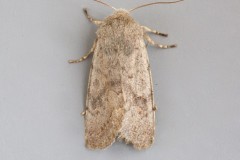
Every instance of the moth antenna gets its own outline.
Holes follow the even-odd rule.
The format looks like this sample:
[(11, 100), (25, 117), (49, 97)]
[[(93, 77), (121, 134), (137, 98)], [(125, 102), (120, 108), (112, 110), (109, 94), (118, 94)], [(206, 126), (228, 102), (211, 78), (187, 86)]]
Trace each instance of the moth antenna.
[(99, 0), (93, 0), (95, 1), (105, 5), (113, 9), (114, 10), (118, 10), (116, 8), (106, 3)]
[(131, 12), (137, 9), (148, 6), (158, 4), (168, 4), (177, 3), (185, 0), (177, 0), (179, 1), (165, 2), (156, 2), (142, 5), (137, 7), (130, 10), (128, 11)]

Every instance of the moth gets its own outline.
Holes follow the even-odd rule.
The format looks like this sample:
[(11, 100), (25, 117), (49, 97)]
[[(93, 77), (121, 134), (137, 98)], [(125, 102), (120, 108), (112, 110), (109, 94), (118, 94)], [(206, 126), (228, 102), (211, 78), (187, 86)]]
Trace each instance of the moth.
[(94, 0), (112, 8), (114, 12), (103, 20), (99, 20), (92, 18), (88, 13), (86, 8), (84, 12), (89, 21), (98, 26), (97, 37), (90, 51), (78, 60), (70, 60), (69, 63), (76, 63), (81, 62), (93, 54), (92, 64), (90, 70), (85, 110), (83, 114), (85, 118), (85, 137), (86, 147), (90, 149), (103, 149), (111, 145), (117, 140), (123, 140), (128, 144), (132, 144), (135, 149), (145, 149), (151, 146), (154, 140), (155, 120), (155, 114), (156, 108), (154, 101), (152, 79), (147, 51), (146, 47), (146, 43), (156, 47), (164, 49), (177, 47), (174, 45), (164, 45), (155, 43), (147, 33), (153, 33), (162, 36), (167, 37), (168, 35), (149, 28), (138, 23), (131, 17), (130, 13), (135, 10), (143, 7), (155, 4), (161, 4), (176, 3), (183, 0), (171, 2), (158, 2), (142, 5), (130, 10), (122, 9), (117, 9), (99, 0)]

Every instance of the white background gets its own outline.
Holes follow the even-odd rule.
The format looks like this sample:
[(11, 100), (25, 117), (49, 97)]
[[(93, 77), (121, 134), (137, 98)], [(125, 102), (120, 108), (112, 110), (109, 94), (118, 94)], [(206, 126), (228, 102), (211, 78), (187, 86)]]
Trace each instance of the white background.
[[(116, 143), (105, 151), (90, 151), (84, 147), (84, 120), (80, 113), (84, 107), (89, 69), (92, 57), (79, 64), (69, 65), (66, 60), (78, 58), (90, 49), (95, 38), (96, 27), (87, 21), (82, 12), (82, 8), (87, 7), (92, 16), (101, 19), (110, 14), (112, 10), (91, 0), (0, 0), (0, 160), (96, 160), (106, 160), (110, 159), (123, 160), (144, 160), (148, 159), (169, 160), (240, 160), (240, 154), (240, 4), (240, 0), (203, 0), (199, 1), (187, 0), (179, 4), (165, 5), (157, 5), (136, 10), (132, 15), (139, 23), (169, 34), (169, 38), (163, 38), (152, 35), (155, 40), (164, 44), (177, 43), (179, 48), (166, 50), (156, 49), (149, 46), (148, 50), (152, 69), (156, 103), (158, 107), (155, 143), (150, 149), (143, 151), (136, 151), (130, 146), (120, 143)], [(141, 4), (152, 2), (151, 0), (135, 0), (129, 1), (105, 0), (117, 8), (125, 8), (129, 9)]]

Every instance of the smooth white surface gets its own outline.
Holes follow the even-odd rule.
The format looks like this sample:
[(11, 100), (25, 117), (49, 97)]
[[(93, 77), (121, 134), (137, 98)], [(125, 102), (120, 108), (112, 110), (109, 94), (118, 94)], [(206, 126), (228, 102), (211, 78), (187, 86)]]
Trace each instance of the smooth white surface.
[[(84, 120), (80, 113), (84, 106), (88, 76), (91, 58), (79, 64), (71, 65), (67, 64), (68, 59), (78, 58), (90, 49), (95, 38), (96, 27), (87, 21), (82, 12), (82, 8), (87, 7), (92, 16), (101, 19), (110, 14), (111, 10), (103, 5), (88, 0), (0, 0), (0, 160), (77, 160), (82, 159), (91, 160), (95, 159), (138, 160), (154, 159), (169, 160), (240, 160), (240, 154), (240, 30), (240, 0), (225, 1), (221, 0), (206, 0), (198, 1), (190, 0), (174, 5), (157, 5), (137, 10), (132, 15), (139, 23), (169, 34), (169, 38), (163, 38), (152, 35), (155, 40), (165, 44), (170, 43), (177, 43), (179, 48), (166, 50), (156, 49), (152, 47), (148, 48), (153, 76), (156, 103), (158, 107), (157, 116), (156, 136), (154, 145), (150, 149), (143, 151), (136, 151), (130, 146), (120, 143), (116, 143), (105, 151), (89, 151), (84, 146)], [(148, 0), (128, 1), (116, 1), (105, 0), (117, 8), (130, 8), (152, 1)]]

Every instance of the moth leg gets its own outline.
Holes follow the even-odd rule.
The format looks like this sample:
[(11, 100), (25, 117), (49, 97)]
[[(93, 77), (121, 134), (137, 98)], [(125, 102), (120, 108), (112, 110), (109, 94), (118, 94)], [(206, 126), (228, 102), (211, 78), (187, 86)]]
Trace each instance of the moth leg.
[(87, 115), (86, 114), (86, 110), (85, 110), (80, 114), (83, 116)]
[(164, 45), (155, 43), (147, 34), (144, 34), (144, 38), (150, 45), (163, 49), (174, 48), (178, 46), (176, 44), (170, 45)]
[(78, 63), (83, 61), (88, 58), (89, 55), (93, 53), (94, 53), (94, 51), (96, 47), (96, 41), (98, 40), (95, 40), (93, 46), (90, 51), (79, 59), (74, 60), (70, 60), (67, 62), (72, 63)]
[(87, 9), (85, 7), (83, 10), (85, 15), (89, 21), (95, 24), (96, 25), (100, 25), (102, 22), (103, 21), (97, 20), (91, 17), (88, 13)]
[(155, 104), (153, 107), (153, 111), (157, 111), (157, 106)]
[(164, 37), (168, 37), (168, 34), (159, 32), (157, 30), (153, 30), (145, 26), (142, 26), (145, 31), (148, 32), (156, 34)]

